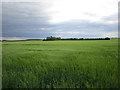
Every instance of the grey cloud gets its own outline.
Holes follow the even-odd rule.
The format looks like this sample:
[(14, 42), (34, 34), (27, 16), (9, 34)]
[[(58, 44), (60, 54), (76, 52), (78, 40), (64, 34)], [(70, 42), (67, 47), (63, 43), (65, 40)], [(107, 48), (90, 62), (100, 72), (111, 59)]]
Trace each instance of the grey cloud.
[[(101, 37), (101, 35), (105, 33), (107, 35), (106, 33), (110, 34), (112, 33), (116, 33), (117, 31), (117, 23), (110, 23), (112, 24), (107, 23), (95, 22), (91, 22), (87, 20), (81, 20), (69, 21), (56, 24), (50, 24), (48, 21), (52, 18), (49, 16), (49, 12), (46, 12), (46, 9), (50, 7), (50, 5), (45, 3), (34, 3), (30, 2), (32, 3), (3, 3), (3, 14), (2, 12), (3, 18), (2, 16), (3, 20), (2, 24), (3, 28), (3, 37), (19, 37), (40, 38), (44, 38), (48, 36), (52, 36), (69, 37)], [(102, 20), (107, 21), (115, 21), (117, 17), (116, 14), (108, 17), (103, 17)], [(84, 13), (86, 14), (94, 16), (94, 15), (88, 13)], [(71, 33), (74, 32), (76, 33)], [(77, 33), (78, 32), (80, 33)]]
[[(78, 20), (79, 21), (71, 21), (57, 24), (52, 27), (54, 29), (50, 32), (53, 32), (56, 37), (57, 35), (60, 36), (69, 37), (67, 36), (76, 37), (98, 37), (105, 36), (105, 35), (110, 34), (108, 35), (116, 33), (116, 37), (117, 35), (118, 30), (117, 23), (108, 24), (108, 23), (92, 22), (87, 21), (83, 20), (82, 21)], [(102, 34), (106, 34), (104, 35)], [(62, 32), (64, 33), (61, 33)], [(72, 33), (69, 33), (70, 32)], [(78, 32), (80, 33), (77, 33)]]
[(39, 4), (37, 3), (3, 3), (3, 24), (28, 24), (33, 23), (31, 24), (35, 23), (39, 24), (37, 23), (46, 23), (49, 18), (49, 17), (46, 12), (43, 11), (46, 9), (44, 5), (44, 8), (43, 6), (40, 2)]
[(64, 31), (64, 30), (67, 31), (73, 31), (71, 30), (76, 31), (105, 31), (109, 32), (117, 30), (117, 23), (109, 24), (102, 23), (98, 22), (91, 22), (83, 20), (81, 21), (71, 21), (59, 24), (53, 27), (57, 28), (55, 29), (60, 29)]
[(118, 19), (118, 14), (116, 14), (118, 13), (114, 14), (110, 16), (106, 16), (100, 19), (103, 19), (105, 21), (117, 21)]
[(46, 11), (45, 13), (46, 7), (47, 9), (49, 5), (46, 4), (46, 5), (41, 2), (39, 3), (31, 3), (33, 2), (27, 3), (23, 3), (23, 2), (21, 3), (17, 2), (19, 3), (10, 2), (12, 3), (8, 2), (4, 2), (6, 3), (3, 3), (2, 12), (3, 10), (2, 15), (3, 22), (2, 20), (3, 32), (3, 36), (8, 36), (6, 37), (17, 35), (15, 36), (19, 36), (23, 34), (24, 32), (24, 36), (26, 33), (26, 35), (32, 33), (34, 34), (34, 31), (32, 31), (33, 28), (40, 27), (38, 28), (43, 27), (47, 27), (49, 23), (48, 21), (50, 18), (49, 19), (49, 15)]

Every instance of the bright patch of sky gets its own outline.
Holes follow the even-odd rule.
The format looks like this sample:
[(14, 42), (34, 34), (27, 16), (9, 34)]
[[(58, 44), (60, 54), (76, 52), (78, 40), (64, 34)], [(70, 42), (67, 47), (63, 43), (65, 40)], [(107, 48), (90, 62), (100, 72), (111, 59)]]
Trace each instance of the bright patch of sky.
[(47, 10), (52, 12), (51, 15), (52, 17), (51, 22), (56, 23), (67, 21), (74, 20), (79, 20), (77, 19), (84, 20), (88, 20), (92, 22), (95, 21), (100, 21), (102, 22), (101, 18), (102, 19), (104, 17), (106, 17), (114, 14), (117, 13), (117, 7), (118, 9), (117, 3), (118, 5), (118, 0), (54, 0), (53, 5), (52, 7)]

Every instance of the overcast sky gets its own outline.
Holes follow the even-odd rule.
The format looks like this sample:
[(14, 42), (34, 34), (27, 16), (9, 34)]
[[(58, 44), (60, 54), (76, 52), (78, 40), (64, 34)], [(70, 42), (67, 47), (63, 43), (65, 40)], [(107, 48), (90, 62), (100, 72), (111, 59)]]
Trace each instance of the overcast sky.
[(118, 0), (38, 0), (28, 0), (24, 1), (22, 0), (18, 1), (12, 0), (5, 0), (2, 4), (2, 36), (5, 38), (12, 38), (16, 39), (25, 38), (44, 38), (48, 36), (53, 36), (65, 38), (73, 37), (77, 38), (86, 37), (117, 37), (118, 35)]

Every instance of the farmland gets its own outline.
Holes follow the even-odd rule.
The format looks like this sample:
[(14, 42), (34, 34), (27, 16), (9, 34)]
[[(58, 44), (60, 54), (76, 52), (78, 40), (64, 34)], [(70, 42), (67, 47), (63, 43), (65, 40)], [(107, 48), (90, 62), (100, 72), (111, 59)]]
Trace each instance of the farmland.
[(118, 87), (118, 39), (112, 39), (110, 40), (96, 40), (74, 41), (25, 41), (3, 42), (2, 45), (2, 71), (3, 75), (2, 82), (3, 88), (114, 88)]

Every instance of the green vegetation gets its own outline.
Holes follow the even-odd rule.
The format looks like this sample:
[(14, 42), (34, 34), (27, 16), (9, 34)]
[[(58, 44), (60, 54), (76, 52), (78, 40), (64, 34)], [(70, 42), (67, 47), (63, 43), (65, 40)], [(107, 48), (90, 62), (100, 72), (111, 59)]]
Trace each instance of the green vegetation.
[(7, 42), (3, 42), (3, 62), (3, 88), (117, 88), (118, 86), (118, 55), (118, 39), (113, 39), (109, 40), (99, 40), (72, 41), (25, 41)]
[(62, 40), (110, 40), (110, 38), (109, 37), (103, 38), (67, 38), (55, 37), (49, 36), (51, 37), (45, 37), (47, 38), (42, 40), (45, 41), (49, 41)]
[(2, 42), (0, 40), (0, 89), (2, 89)]

